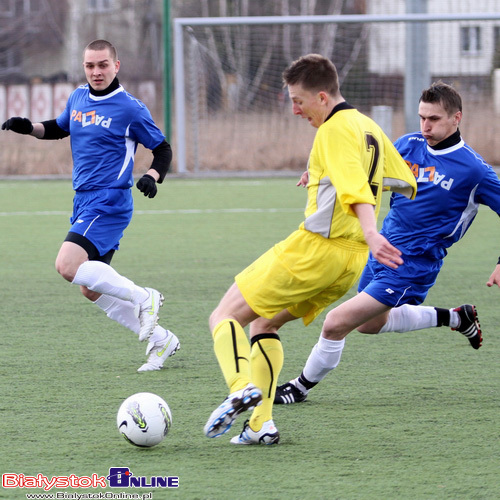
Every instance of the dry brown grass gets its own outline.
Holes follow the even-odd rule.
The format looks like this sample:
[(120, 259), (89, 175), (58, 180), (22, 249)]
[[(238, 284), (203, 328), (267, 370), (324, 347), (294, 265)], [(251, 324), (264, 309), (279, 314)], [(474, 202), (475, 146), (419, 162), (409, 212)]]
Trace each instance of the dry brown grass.
[[(56, 141), (50, 141), (38, 140), (30, 136), (24, 136), (9, 132), (1, 131), (0, 136), (0, 176), (21, 175), (32, 176), (57, 175), (70, 176), (72, 171), (72, 161), (69, 138)], [(152, 160), (152, 153), (139, 145), (136, 157), (136, 168), (139, 173), (147, 170)]]
[[(235, 115), (212, 115), (199, 123), (199, 155), (198, 172), (221, 171), (257, 171), (290, 170), (300, 172), (305, 169), (315, 130), (305, 121), (283, 111), (275, 113)], [(0, 175), (70, 175), (72, 167), (69, 139), (57, 141), (43, 141), (9, 132), (1, 131), (0, 136)], [(489, 103), (484, 105), (470, 105), (465, 110), (461, 130), (466, 141), (492, 165), (500, 165), (500, 149), (495, 146), (500, 133), (500, 118)], [(143, 173), (148, 167), (152, 158), (151, 153), (140, 146), (136, 158), (136, 170)], [(402, 112), (395, 112), (393, 122), (393, 139), (404, 133), (404, 120)], [(191, 147), (187, 149), (188, 170), (193, 171), (196, 158)], [(175, 131), (172, 141), (174, 153), (173, 171), (176, 171), (176, 140)], [(195, 132), (191, 127), (188, 133), (188, 145), (194, 140)]]
[[(306, 168), (308, 156), (314, 136), (315, 130), (305, 121), (292, 116), (285, 117), (279, 113), (270, 113), (266, 115), (247, 114), (242, 117), (234, 116), (218, 116), (205, 119), (200, 125), (200, 144), (199, 167), (200, 171), (220, 170), (237, 171), (272, 170), (293, 170), (302, 171)], [(188, 165), (194, 166), (194, 155), (192, 151), (188, 154)], [(193, 139), (190, 134), (188, 144)]]
[(0, 175), (23, 175), (70, 174), (72, 166), (69, 140), (63, 141), (41, 141), (29, 136), (24, 136), (9, 132), (2, 131), (0, 134)]

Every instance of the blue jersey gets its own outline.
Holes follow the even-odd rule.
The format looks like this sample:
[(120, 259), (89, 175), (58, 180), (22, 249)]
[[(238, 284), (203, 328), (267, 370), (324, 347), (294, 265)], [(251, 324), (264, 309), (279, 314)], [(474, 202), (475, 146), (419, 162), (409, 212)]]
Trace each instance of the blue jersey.
[(77, 191), (85, 191), (112, 188), (127, 189), (133, 187), (134, 156), (139, 142), (148, 149), (154, 149), (164, 141), (165, 137), (155, 124), (149, 111), (144, 104), (125, 91), (121, 85), (114, 91), (104, 96), (95, 96), (90, 93), (88, 84), (79, 87), (70, 95), (65, 109), (57, 119), (58, 126), (70, 134), (73, 162), (73, 188)]
[(480, 204), (487, 205), (500, 216), (500, 182), (495, 172), (484, 160), (461, 139), (459, 143), (443, 150), (435, 150), (428, 146), (421, 133), (414, 133), (403, 136), (396, 141), (395, 146), (406, 161), (417, 179), (418, 190), (415, 200), (411, 200), (399, 194), (393, 193), (391, 200), (391, 208), (383, 223), (381, 232), (389, 241), (406, 255), (417, 257), (421, 256), (433, 259), (442, 259), (447, 253), (446, 249), (463, 237), (476, 215)]

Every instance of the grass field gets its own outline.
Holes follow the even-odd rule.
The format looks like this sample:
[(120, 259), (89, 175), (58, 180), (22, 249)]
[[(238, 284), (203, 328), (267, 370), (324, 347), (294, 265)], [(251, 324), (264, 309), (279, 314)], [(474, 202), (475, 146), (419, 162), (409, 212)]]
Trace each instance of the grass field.
[[(2, 423), (0, 472), (31, 476), (107, 476), (111, 467), (128, 467), (135, 476), (179, 476), (179, 489), (107, 489), (114, 494), (148, 494), (155, 499), (272, 500), (291, 499), (396, 500), (417, 499), (500, 499), (500, 450), (499, 439), (500, 383), (498, 309), (500, 290), (484, 286), (500, 252), (498, 216), (483, 208), (467, 236), (450, 251), (441, 274), (426, 303), (450, 308), (470, 301), (477, 305), (484, 334), (483, 348), (475, 352), (460, 334), (445, 328), (402, 334), (390, 333), (372, 337), (355, 333), (348, 336), (341, 365), (311, 393), (307, 403), (274, 409), (274, 418), (283, 439), (276, 447), (234, 447), (228, 439), (241, 430), (242, 416), (232, 432), (218, 439), (205, 439), (202, 429), (210, 413), (227, 394), (214, 354), (206, 320), (237, 272), (275, 242), (288, 235), (301, 221), (306, 191), (294, 186), (296, 179), (170, 180), (160, 187), (159, 195), (152, 200), (136, 195), (136, 213), (113, 262), (115, 268), (138, 284), (160, 288), (166, 297), (161, 323), (176, 332), (183, 346), (161, 372), (139, 374), (135, 370), (145, 361), (144, 347), (132, 333), (110, 320), (54, 271), (54, 258), (67, 231), (72, 192), (69, 181), (0, 181), (0, 232), (2, 300), (0, 347), (0, 414)], [(116, 412), (123, 399), (139, 391), (153, 391), (166, 399), (173, 412), (173, 428), (166, 440), (153, 449), (139, 449), (127, 444), (116, 431)], [(285, 360), (280, 383), (298, 374), (319, 334), (323, 315), (307, 329), (297, 322), (282, 329)], [(0, 488), (0, 499), (21, 499), (42, 489)], [(53, 488), (49, 493), (71, 499), (71, 494), (102, 493), (102, 489)]]

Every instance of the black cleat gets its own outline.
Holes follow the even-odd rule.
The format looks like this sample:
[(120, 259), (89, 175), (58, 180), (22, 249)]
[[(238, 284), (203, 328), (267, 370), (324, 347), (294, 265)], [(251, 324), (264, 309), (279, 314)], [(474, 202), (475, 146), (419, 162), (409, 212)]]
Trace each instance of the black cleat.
[(474, 349), (479, 349), (482, 344), (482, 334), (476, 308), (474, 305), (466, 304), (453, 309), (458, 313), (460, 320), (459, 327), (451, 329), (461, 332), (467, 338)]
[(307, 395), (300, 391), (296, 386), (289, 382), (277, 387), (274, 402), (274, 404), (289, 404), (306, 401)]

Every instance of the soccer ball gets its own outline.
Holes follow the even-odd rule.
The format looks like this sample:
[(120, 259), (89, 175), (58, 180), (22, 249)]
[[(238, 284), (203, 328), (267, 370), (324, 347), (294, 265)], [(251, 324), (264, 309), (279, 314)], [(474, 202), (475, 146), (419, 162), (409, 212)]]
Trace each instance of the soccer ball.
[(139, 447), (151, 447), (157, 445), (165, 438), (168, 433), (172, 423), (172, 418), (171, 411), (168, 405), (162, 398), (157, 395), (152, 393), (142, 392), (133, 395), (124, 400), (119, 409), (117, 415), (117, 426), (119, 431), (128, 442)]

